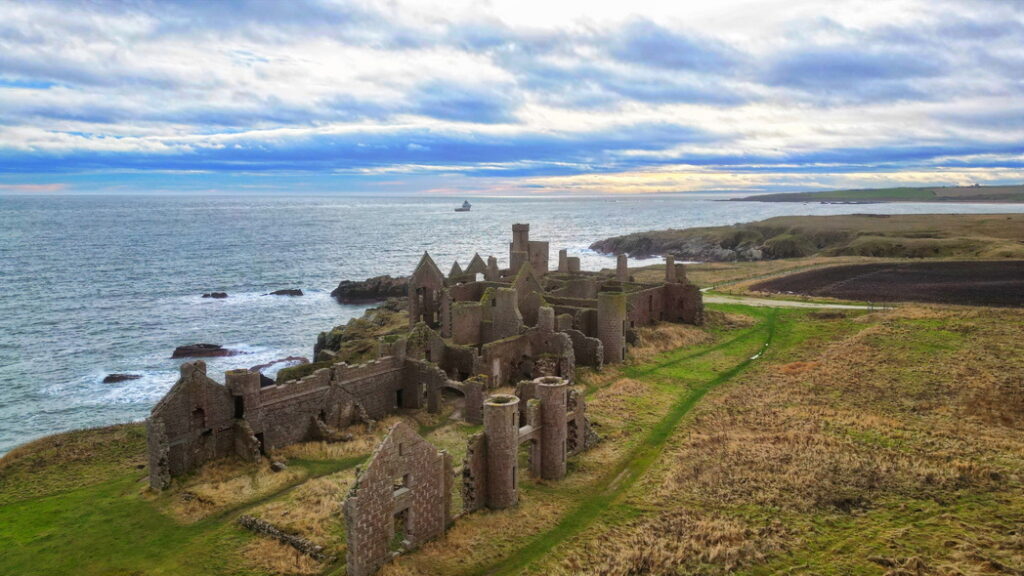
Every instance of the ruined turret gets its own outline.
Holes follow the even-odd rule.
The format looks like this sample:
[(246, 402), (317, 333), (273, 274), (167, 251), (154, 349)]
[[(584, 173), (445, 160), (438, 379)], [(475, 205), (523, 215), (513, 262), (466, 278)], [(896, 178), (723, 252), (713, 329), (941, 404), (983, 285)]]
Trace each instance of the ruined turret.
[(540, 444), (541, 463), (540, 467), (541, 477), (548, 480), (557, 480), (565, 477), (566, 473), (567, 403), (568, 383), (565, 379), (557, 377), (544, 377), (534, 380), (535, 392), (540, 404), (541, 435)]
[(602, 341), (605, 364), (619, 363), (623, 361), (625, 354), (625, 341), (624, 326), (627, 316), (627, 299), (625, 294), (621, 292), (599, 292), (597, 302), (598, 338)]
[(499, 394), (489, 397), (484, 404), (484, 434), (487, 456), (487, 507), (494, 509), (502, 509), (514, 506), (518, 503), (518, 472), (517, 468), (519, 400), (515, 395)]

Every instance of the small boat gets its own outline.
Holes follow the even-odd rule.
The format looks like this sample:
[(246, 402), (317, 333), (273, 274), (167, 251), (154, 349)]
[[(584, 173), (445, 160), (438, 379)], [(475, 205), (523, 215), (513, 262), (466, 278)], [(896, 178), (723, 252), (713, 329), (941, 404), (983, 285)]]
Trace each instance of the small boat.
[(455, 209), (455, 212), (469, 212), (471, 209), (471, 205), (468, 201), (464, 201), (461, 207)]

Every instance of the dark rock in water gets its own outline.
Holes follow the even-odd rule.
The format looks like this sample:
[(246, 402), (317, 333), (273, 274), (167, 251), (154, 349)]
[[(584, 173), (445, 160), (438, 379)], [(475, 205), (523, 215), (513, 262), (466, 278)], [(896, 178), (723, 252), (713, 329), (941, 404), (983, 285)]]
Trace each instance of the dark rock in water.
[(291, 366), (310, 363), (309, 359), (305, 357), (293, 356), (288, 356), (288, 357), (277, 359), (267, 363), (257, 365), (250, 367), (250, 371), (262, 371), (278, 363), (285, 363), (289, 366)]
[(139, 379), (142, 375), (117, 373), (108, 374), (102, 381), (102, 382), (107, 384), (112, 383), (117, 383), (125, 381)]
[(300, 289), (281, 289), (269, 293), (269, 295), (284, 296), (303, 296), (303, 291)]
[(308, 358), (296, 356), (288, 356), (288, 357), (277, 359), (267, 363), (251, 366), (250, 371), (256, 372), (260, 372), (260, 387), (265, 387), (275, 385), (276, 381), (268, 376), (264, 375), (262, 371), (276, 364), (283, 363), (289, 367), (311, 363)]
[(204, 293), (201, 298), (211, 298), (218, 299), (227, 298), (228, 294), (225, 292), (213, 292), (209, 293)]
[(344, 280), (330, 293), (338, 302), (343, 304), (373, 302), (385, 300), (394, 297), (403, 297), (407, 296), (408, 282), (408, 277), (400, 277), (396, 278), (389, 275), (384, 275), (361, 281)]
[(239, 351), (227, 349), (215, 344), (200, 343), (196, 344), (181, 346), (177, 347), (172, 354), (172, 358), (197, 357), (212, 357), (233, 356), (241, 353)]

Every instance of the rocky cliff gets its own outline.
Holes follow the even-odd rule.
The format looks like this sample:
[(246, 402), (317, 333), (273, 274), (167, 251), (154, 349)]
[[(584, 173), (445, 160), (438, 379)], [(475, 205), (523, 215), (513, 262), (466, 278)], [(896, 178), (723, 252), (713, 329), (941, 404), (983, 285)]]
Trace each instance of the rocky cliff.
[(348, 304), (355, 303), (367, 303), (381, 301), (391, 298), (406, 297), (408, 285), (408, 277), (392, 277), (388, 275), (383, 275), (360, 281), (343, 280), (330, 294), (340, 303)]

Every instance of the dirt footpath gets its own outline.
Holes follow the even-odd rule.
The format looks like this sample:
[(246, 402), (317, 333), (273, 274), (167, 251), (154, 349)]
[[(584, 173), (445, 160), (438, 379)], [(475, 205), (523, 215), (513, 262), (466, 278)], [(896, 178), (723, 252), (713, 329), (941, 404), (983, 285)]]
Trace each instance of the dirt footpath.
[(766, 281), (750, 286), (753, 291), (800, 294), (872, 302), (910, 301), (985, 306), (1024, 307), (1024, 261), (964, 261), (960, 262), (921, 262), (852, 265), (838, 266), (808, 271)]

